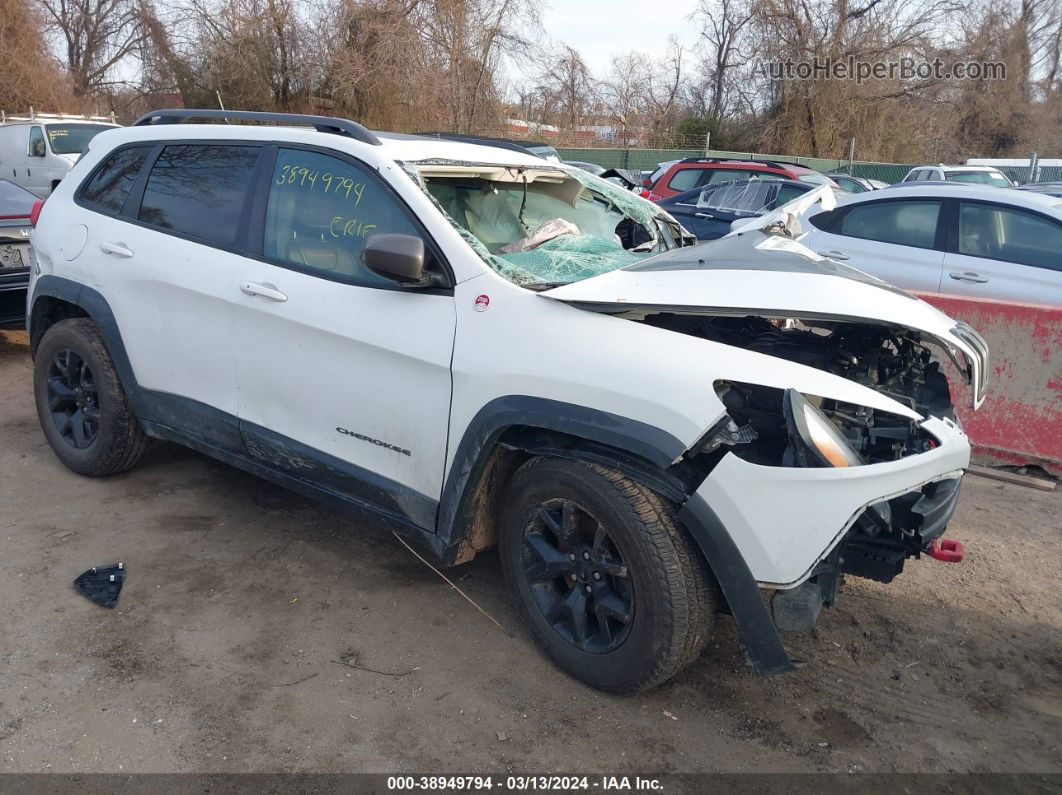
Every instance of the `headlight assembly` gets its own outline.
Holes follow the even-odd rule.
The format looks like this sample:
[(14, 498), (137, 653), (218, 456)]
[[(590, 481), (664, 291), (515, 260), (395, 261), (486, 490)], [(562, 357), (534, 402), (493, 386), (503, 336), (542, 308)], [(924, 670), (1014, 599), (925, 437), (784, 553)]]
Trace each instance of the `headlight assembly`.
[(845, 467), (862, 465), (866, 462), (851, 446), (834, 423), (795, 389), (785, 389), (783, 401), (783, 411), (798, 466), (813, 467)]

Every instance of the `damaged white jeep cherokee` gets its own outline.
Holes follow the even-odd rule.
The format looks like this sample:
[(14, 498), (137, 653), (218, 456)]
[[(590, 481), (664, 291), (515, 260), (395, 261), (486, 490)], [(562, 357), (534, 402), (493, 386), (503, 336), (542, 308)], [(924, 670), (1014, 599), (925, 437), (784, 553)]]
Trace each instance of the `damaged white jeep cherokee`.
[(718, 612), (732, 613), (749, 663), (763, 675), (792, 669), (778, 631), (809, 628), (845, 573), (889, 582), (912, 556), (937, 553), (969, 456), (968, 442), (956, 421), (938, 356), (952, 359), (969, 380), (975, 405), (984, 398), (988, 351), (973, 330), (872, 277), (815, 255), (793, 240), (785, 218), (698, 248), (675, 220), (657, 207), (585, 172), (511, 151), (421, 137), (374, 133), (343, 119), (186, 110), (154, 112), (127, 128), (102, 133), (45, 204), (32, 239), (35, 255), (28, 313), (40, 423), (56, 455), (76, 473), (104, 476), (133, 466), (150, 436), (176, 441), (301, 492), (338, 501), (417, 541), (444, 564), (459, 563), (496, 544), (516, 603), (533, 636), (562, 669), (595, 687), (622, 693), (664, 682), (702, 652)]

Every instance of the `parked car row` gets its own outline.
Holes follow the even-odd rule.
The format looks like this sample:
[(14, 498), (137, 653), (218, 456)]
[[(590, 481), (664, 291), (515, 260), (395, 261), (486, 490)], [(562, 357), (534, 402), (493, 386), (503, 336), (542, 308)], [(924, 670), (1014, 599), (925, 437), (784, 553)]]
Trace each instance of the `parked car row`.
[(718, 182), (685, 192), (657, 202), (701, 241), (718, 239), (729, 233), (734, 222), (743, 219), (760, 216), (783, 205), (812, 189), (813, 185), (797, 180), (767, 177), (758, 179)]
[(815, 185), (828, 185), (836, 187), (835, 183), (822, 173), (800, 165), (768, 160), (739, 160), (708, 158), (691, 158), (671, 163), (648, 188), (647, 198), (654, 201), (666, 199), (708, 184), (771, 176), (800, 181)]

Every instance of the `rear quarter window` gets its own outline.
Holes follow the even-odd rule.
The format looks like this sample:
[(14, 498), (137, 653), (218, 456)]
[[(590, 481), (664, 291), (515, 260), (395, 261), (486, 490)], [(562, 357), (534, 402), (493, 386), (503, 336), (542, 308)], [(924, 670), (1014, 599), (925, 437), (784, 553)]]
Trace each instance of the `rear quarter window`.
[(819, 212), (809, 217), (808, 222), (813, 226), (820, 230), (832, 232), (836, 231), (835, 227), (841, 214), (840, 210), (835, 210)]
[(702, 175), (702, 169), (690, 168), (685, 168), (677, 171), (670, 179), (667, 187), (672, 191), (682, 192), (696, 188)]
[(110, 214), (116, 214), (120, 212), (152, 146), (146, 145), (121, 149), (108, 156), (83, 185), (80, 194), (81, 201), (93, 209)]

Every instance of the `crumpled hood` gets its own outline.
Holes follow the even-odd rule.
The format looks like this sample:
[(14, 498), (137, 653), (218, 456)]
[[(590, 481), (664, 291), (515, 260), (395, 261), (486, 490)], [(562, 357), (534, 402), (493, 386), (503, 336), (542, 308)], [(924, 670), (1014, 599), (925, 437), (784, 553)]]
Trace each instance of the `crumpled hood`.
[[(628, 267), (541, 292), (544, 297), (603, 312), (643, 310), (705, 313), (716, 315), (755, 315), (767, 317), (866, 322), (921, 332), (939, 343), (964, 370), (973, 387), (975, 409), (983, 401), (988, 368), (988, 348), (974, 331), (921, 300), (870, 275), (818, 255), (786, 236), (768, 234), (757, 229), (688, 248), (677, 249)], [(957, 360), (957, 351), (966, 357), (965, 367)]]

